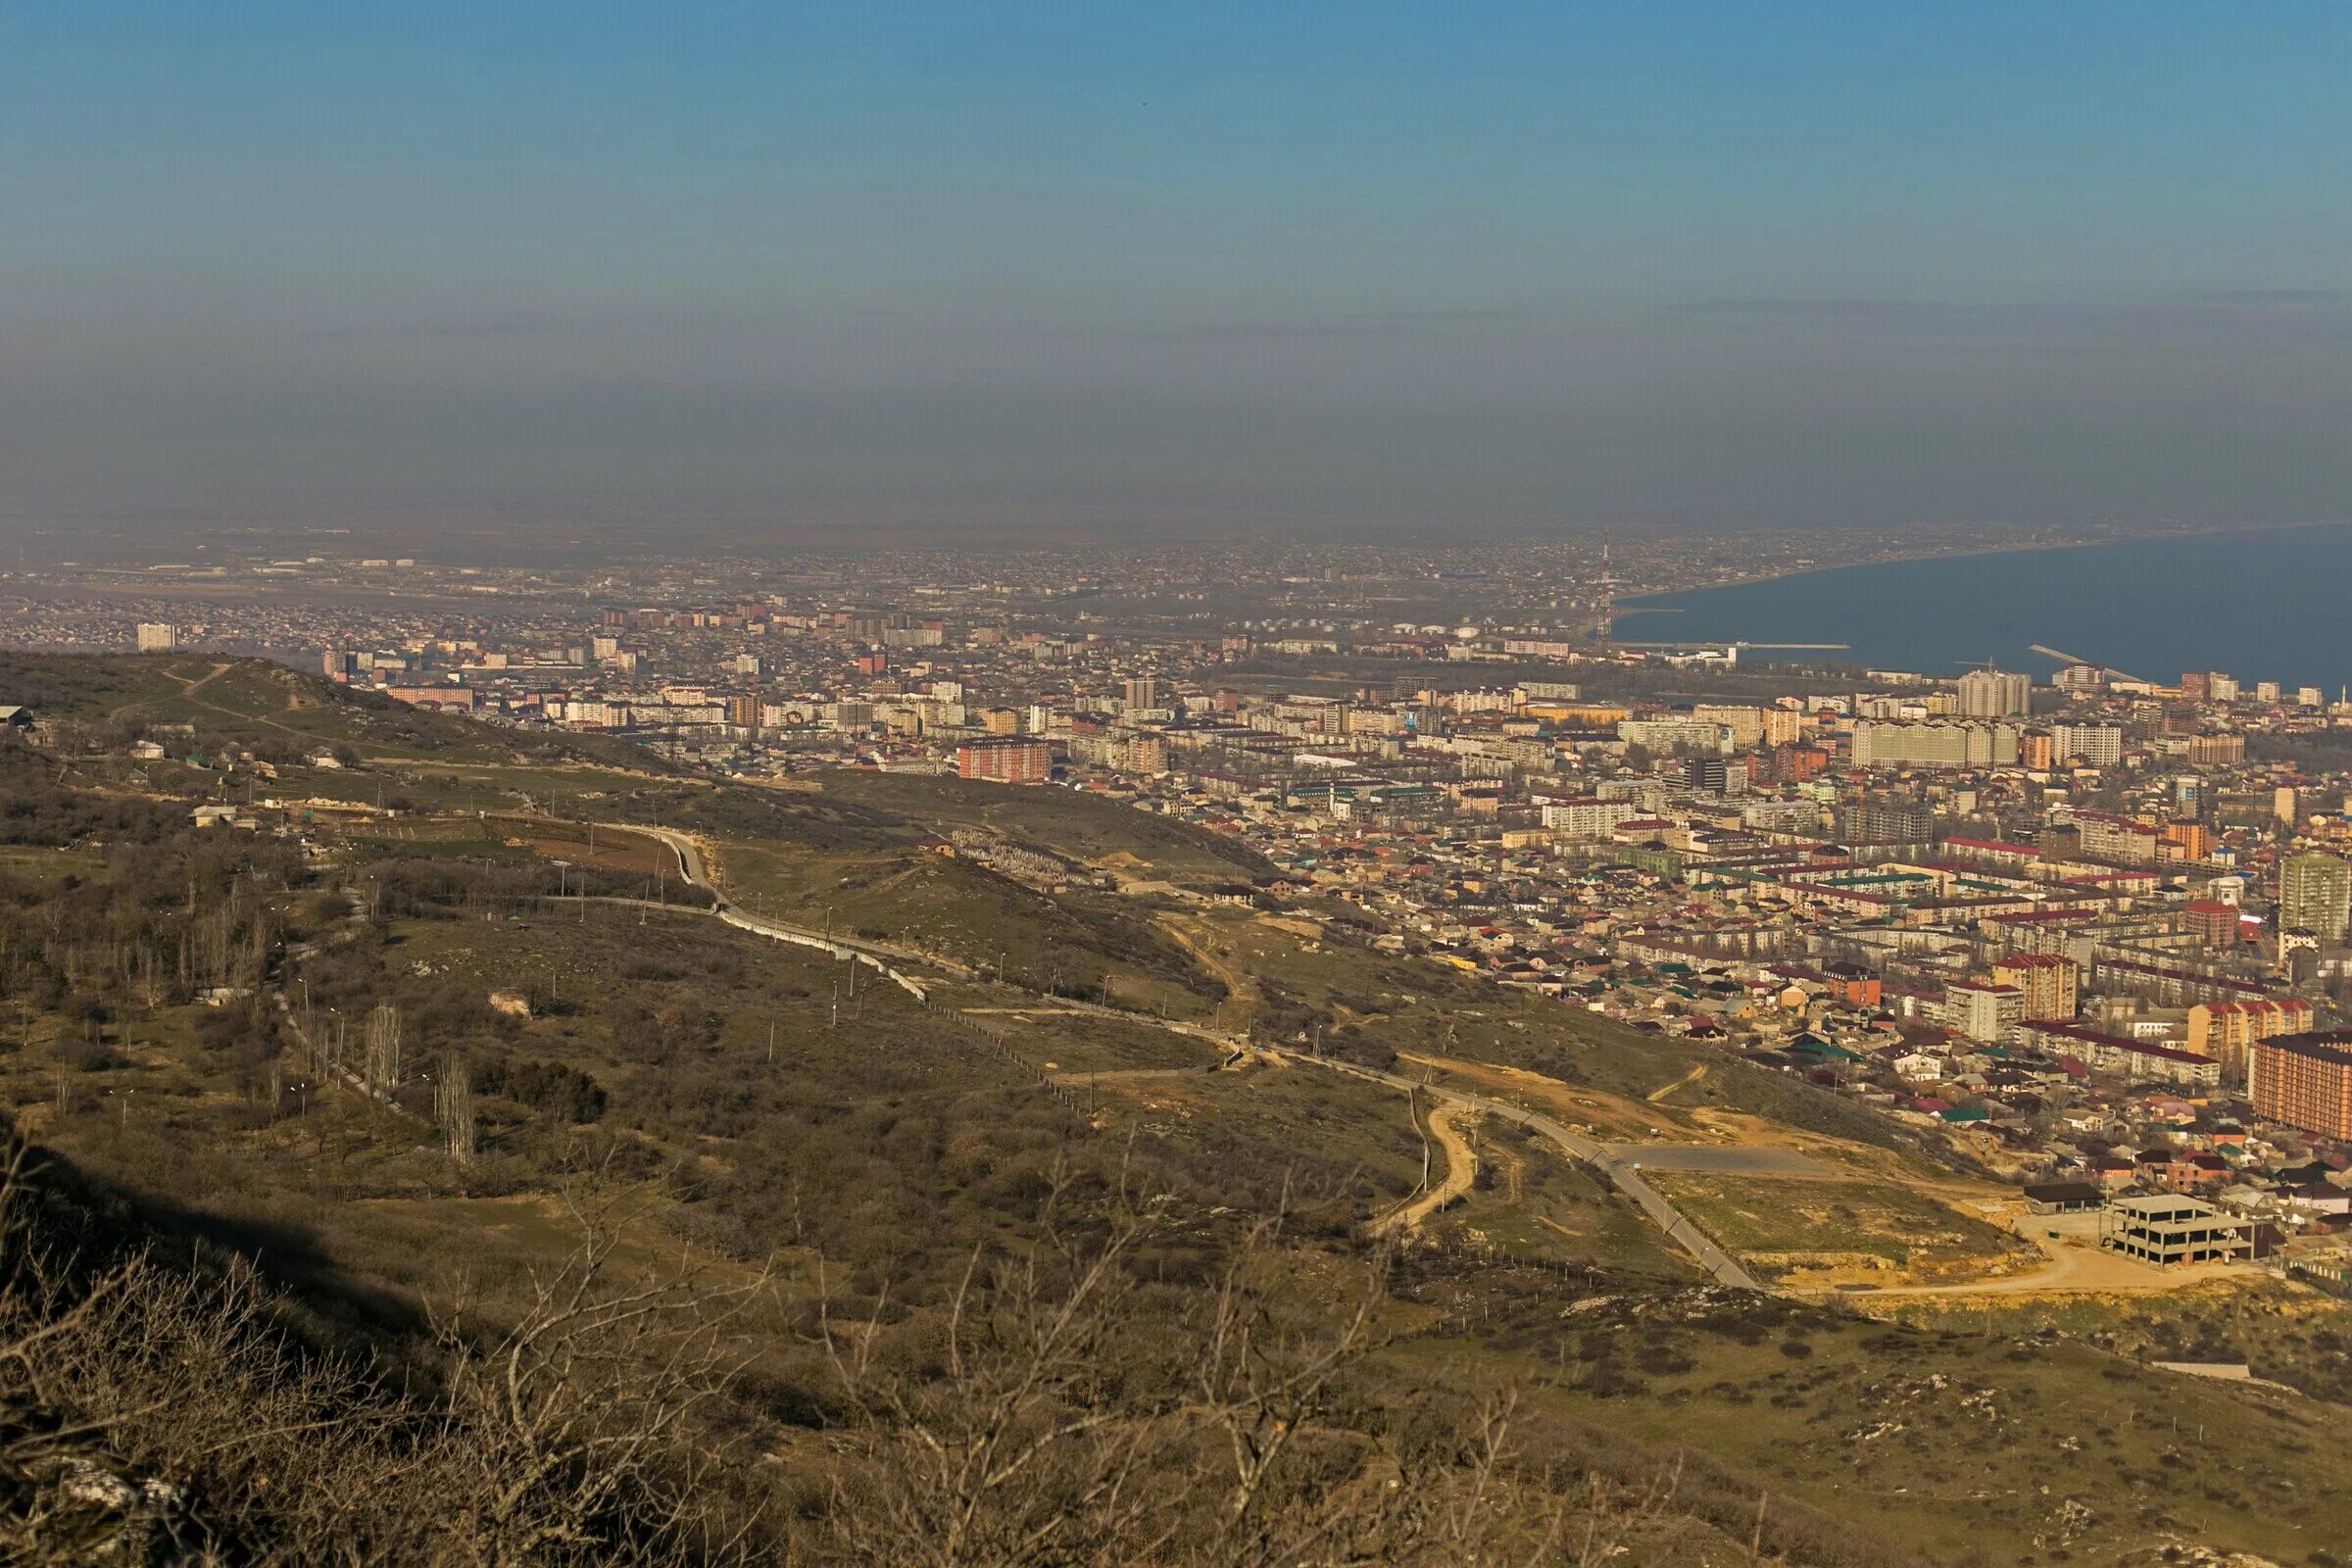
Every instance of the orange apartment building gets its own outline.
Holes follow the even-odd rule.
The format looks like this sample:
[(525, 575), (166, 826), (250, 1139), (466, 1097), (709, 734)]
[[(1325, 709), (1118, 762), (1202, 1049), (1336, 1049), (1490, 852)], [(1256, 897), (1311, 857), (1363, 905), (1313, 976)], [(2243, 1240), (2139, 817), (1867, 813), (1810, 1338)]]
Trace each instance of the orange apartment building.
[(1052, 762), (1051, 746), (1043, 740), (997, 739), (959, 744), (956, 751), (957, 771), (960, 778), (1018, 784), (1044, 784), (1050, 777)]
[(2073, 959), (2060, 955), (2019, 954), (2010, 955), (1994, 963), (1992, 974), (1997, 984), (2015, 988), (2024, 997), (2023, 1018), (2031, 1020), (2072, 1019), (2079, 1011), (2079, 967)]
[(2189, 1008), (2186, 1051), (2220, 1062), (2226, 1081), (2240, 1081), (2246, 1073), (2250, 1049), (2255, 1041), (2309, 1031), (2313, 1018), (2313, 1008), (2307, 1002), (2291, 999), (2201, 1003)]
[(2352, 1031), (2334, 1031), (2279, 1036), (2253, 1042), (2248, 1056), (2249, 1098), (2259, 1117), (2338, 1140), (2352, 1139)]

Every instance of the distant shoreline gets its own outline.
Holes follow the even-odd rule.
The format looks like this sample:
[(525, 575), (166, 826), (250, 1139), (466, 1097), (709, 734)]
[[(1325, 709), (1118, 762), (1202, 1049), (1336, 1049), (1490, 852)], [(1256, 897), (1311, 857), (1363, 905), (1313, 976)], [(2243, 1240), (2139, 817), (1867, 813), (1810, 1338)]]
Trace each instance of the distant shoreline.
[[(1842, 565), (1820, 565), (1629, 601), (1615, 630), (1626, 641), (1661, 636), (1691, 646), (1747, 643), (1767, 662), (1781, 660), (1763, 647), (1776, 642), (1845, 641), (1852, 651), (1802, 661), (1931, 673), (1998, 658), (2002, 667), (2034, 671), (2078, 659), (2157, 676), (2176, 667), (2278, 673), (2282, 685), (2334, 685), (2352, 679), (2352, 651), (2331, 633), (2328, 586), (2352, 571), (2352, 523), (2311, 523), (2249, 528), (2192, 528), (2108, 540), (2049, 540), (2004, 548), (1907, 554)], [(1805, 580), (1869, 566), (1888, 566), (1888, 573), (1835, 583)], [(2217, 594), (2242, 607), (2267, 606), (2268, 613), (2213, 614)], [(1684, 618), (1643, 625), (1636, 616), (1668, 612)]]
[(1663, 590), (1616, 605), (1612, 620), (1625, 614), (1682, 612), (1685, 607), (1643, 610), (1646, 601), (1884, 565), (1929, 562), (1972, 560), (2008, 555), (2026, 555), (2074, 550), (2086, 550), (2164, 540), (2250, 536), (2292, 532), (2352, 528), (2352, 518), (2336, 520), (2231, 527), (2204, 526), (2099, 538), (2041, 542), (1946, 551), (1905, 552), (1857, 561), (1767, 571), (1691, 587)]

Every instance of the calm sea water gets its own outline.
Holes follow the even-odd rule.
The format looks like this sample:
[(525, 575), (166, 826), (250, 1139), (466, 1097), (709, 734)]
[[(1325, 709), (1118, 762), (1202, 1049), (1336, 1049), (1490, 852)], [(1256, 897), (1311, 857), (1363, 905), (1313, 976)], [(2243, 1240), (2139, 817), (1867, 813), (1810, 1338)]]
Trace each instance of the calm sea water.
[(1619, 639), (1849, 644), (1849, 652), (1743, 651), (1742, 658), (1833, 661), (1949, 676), (1987, 659), (2046, 679), (2056, 664), (2030, 650), (2038, 643), (2141, 678), (2169, 683), (2185, 669), (2222, 669), (2248, 685), (2261, 680), (2323, 686), (2330, 698), (2352, 678), (2352, 526), (2168, 539), (1841, 568), (1737, 586), (1667, 595), (1631, 604), (1616, 624)]

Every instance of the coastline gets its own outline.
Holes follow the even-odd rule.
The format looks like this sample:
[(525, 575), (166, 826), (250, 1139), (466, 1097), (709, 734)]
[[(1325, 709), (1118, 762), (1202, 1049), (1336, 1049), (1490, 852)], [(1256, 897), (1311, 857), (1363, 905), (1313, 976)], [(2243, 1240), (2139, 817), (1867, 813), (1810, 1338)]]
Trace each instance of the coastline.
[[(2336, 635), (2328, 585), (2352, 575), (2352, 523), (2236, 529), (2204, 528), (2088, 543), (2051, 541), (2015, 549), (1923, 553), (1861, 564), (1757, 575), (1744, 581), (1629, 601), (1615, 630), (1625, 640), (1663, 638), (1687, 645), (1745, 643), (1765, 662), (1798, 657), (1764, 650), (1806, 642), (1845, 642), (1851, 651), (1827, 660), (1866, 667), (1932, 672), (1996, 660), (2003, 668), (2034, 670), (2036, 659), (2082, 659), (2156, 677), (2175, 668), (2213, 668), (2329, 688), (2352, 682), (2352, 650)], [(1682, 618), (1643, 623), (1637, 616), (1668, 612)]]
[(2280, 533), (2352, 528), (2352, 517), (2343, 519), (2232, 527), (2199, 526), (2175, 530), (2128, 533), (2105, 537), (1939, 551), (1899, 552), (1868, 559), (1768, 571), (1690, 586), (1667, 589), (1613, 603), (1613, 617), (1627, 613), (1667, 613), (1682, 607), (1652, 610), (1642, 608), (1652, 600), (1883, 565), (2093, 549), (2163, 540), (2254, 536)]

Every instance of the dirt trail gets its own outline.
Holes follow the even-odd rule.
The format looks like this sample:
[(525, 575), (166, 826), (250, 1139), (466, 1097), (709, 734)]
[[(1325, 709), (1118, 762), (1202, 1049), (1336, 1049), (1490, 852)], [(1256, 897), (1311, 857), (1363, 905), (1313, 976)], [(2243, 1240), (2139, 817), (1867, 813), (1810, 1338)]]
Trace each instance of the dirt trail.
[(1690, 1130), (1678, 1107), (1667, 1106), (1651, 1111), (1644, 1103), (1626, 1097), (1573, 1086), (1544, 1074), (1518, 1067), (1416, 1052), (1400, 1052), (1399, 1059), (1416, 1067), (1433, 1069), (1490, 1090), (1523, 1097), (1527, 1102), (1591, 1127), (1596, 1136), (1609, 1141), (1634, 1142), (1687, 1138)]
[(2271, 1278), (2264, 1271), (2240, 1265), (2219, 1264), (2177, 1265), (2169, 1268), (2141, 1262), (2102, 1249), (2087, 1239), (2026, 1235), (2047, 1256), (2047, 1265), (2031, 1273), (1945, 1284), (1919, 1284), (1856, 1290), (1827, 1290), (1819, 1293), (1866, 1308), (1869, 1301), (1884, 1298), (1924, 1298), (1957, 1297), (2066, 1295), (2145, 1295), (2168, 1294), (2209, 1284), (2251, 1284)]
[(1707, 1063), (1702, 1062), (1695, 1065), (1684, 1076), (1650, 1093), (1644, 1098), (1647, 1103), (1660, 1103), (1681, 1089), (1697, 1084), (1705, 1078), (1709, 1069)]
[[(163, 672), (168, 678), (181, 684), (183, 696), (206, 710), (239, 721), (256, 723), (301, 739), (317, 742), (318, 737), (304, 734), (272, 719), (257, 714), (247, 713), (199, 699), (195, 695), (235, 665), (228, 663), (218, 663), (206, 674), (192, 680), (168, 670)], [(121, 716), (127, 709), (113, 710), (113, 716)], [(289, 700), (288, 709), (296, 706)], [(135, 708), (140, 705), (132, 704), (128, 708)]]
[(1199, 1080), (1205, 1076), (1204, 1069), (1198, 1067), (1173, 1067), (1096, 1070), (1056, 1070), (1051, 1074), (1054, 1081), (1066, 1087), (1083, 1089), (1091, 1085), (1113, 1088), (1123, 1085), (1184, 1079)]
[(1448, 1100), (1433, 1109), (1428, 1118), (1428, 1131), (1445, 1153), (1446, 1171), (1444, 1181), (1377, 1220), (1369, 1227), (1375, 1236), (1416, 1229), (1430, 1216), (1468, 1194), (1477, 1173), (1476, 1156), (1461, 1127), (1476, 1116), (1475, 1109)]
[(1191, 922), (1176, 916), (1163, 916), (1158, 925), (1228, 990), (1213, 1018), (1214, 1027), (1236, 1034), (1247, 1034), (1261, 998), (1252, 976), (1219, 956)]

